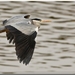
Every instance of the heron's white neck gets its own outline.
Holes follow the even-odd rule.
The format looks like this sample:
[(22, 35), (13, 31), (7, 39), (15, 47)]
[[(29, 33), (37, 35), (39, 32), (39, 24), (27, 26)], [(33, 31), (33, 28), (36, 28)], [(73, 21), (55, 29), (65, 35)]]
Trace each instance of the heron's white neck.
[(36, 26), (35, 31), (38, 32), (38, 27), (37, 28)]

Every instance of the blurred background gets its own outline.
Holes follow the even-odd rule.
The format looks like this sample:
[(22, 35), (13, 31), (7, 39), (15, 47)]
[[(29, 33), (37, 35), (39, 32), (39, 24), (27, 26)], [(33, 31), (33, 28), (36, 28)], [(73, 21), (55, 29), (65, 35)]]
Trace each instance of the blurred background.
[(6, 38), (6, 34), (5, 33), (1, 33), (0, 36), (0, 74), (17, 74), (34, 73), (50, 73), (48, 74), (57, 73), (62, 73), (62, 74), (66, 73), (66, 74), (70, 73), (75, 74), (75, 2), (73, 1), (47, 1), (49, 2), (45, 1), (40, 2), (38, 1), (19, 1), (0, 1), (0, 25), (2, 25), (2, 21), (5, 21), (3, 20), (8, 19), (13, 16), (21, 14), (31, 14), (31, 17), (36, 17), (44, 19), (51, 19), (52, 22), (51, 22), (47, 24), (42, 24), (38, 34), (36, 47), (34, 52), (33, 57), (30, 63), (26, 66), (21, 63), (19, 63), (18, 59), (17, 61), (17, 57), (15, 53), (15, 48), (13, 44), (9, 44)]

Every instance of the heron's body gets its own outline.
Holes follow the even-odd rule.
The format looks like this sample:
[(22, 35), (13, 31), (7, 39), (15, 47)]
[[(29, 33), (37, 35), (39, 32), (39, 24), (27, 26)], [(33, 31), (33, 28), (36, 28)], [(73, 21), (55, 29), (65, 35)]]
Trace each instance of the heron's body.
[(21, 16), (16, 16), (11, 18), (8, 20), (3, 21), (3, 25), (4, 24), (0, 29), (0, 34), (2, 32), (6, 32), (7, 39), (7, 41), (8, 39), (10, 44), (11, 42), (15, 44), (15, 46), (16, 54), (20, 62), (22, 62), (27, 65), (30, 61), (32, 57), (34, 50), (36, 42), (35, 43), (35, 38), (36, 38), (39, 26), (39, 23), (36, 21), (41, 21), (41, 20), (36, 18), (32, 19), (28, 18), (31, 16), (29, 15), (19, 15)]
[(5, 26), (10, 25), (14, 27), (23, 33), (29, 35), (35, 31), (35, 28), (38, 27), (32, 24), (28, 24), (29, 21), (31, 21), (31, 19), (25, 19), (24, 16), (26, 15), (19, 15), (21, 16), (16, 16), (9, 19), (5, 24)]

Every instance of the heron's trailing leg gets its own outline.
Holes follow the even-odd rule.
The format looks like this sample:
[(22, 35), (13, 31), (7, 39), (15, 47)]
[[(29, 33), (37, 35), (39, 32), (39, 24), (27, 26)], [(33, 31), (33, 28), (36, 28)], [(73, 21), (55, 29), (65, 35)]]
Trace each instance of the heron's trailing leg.
[(0, 33), (7, 31), (6, 30), (4, 26), (1, 26), (0, 29)]

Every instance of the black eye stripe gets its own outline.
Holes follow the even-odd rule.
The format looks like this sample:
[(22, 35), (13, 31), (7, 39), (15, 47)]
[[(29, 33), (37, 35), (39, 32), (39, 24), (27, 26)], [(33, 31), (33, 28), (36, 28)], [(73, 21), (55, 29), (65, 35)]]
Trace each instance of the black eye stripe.
[(42, 19), (35, 18), (33, 19), (32, 20), (42, 21), (40, 20)]

